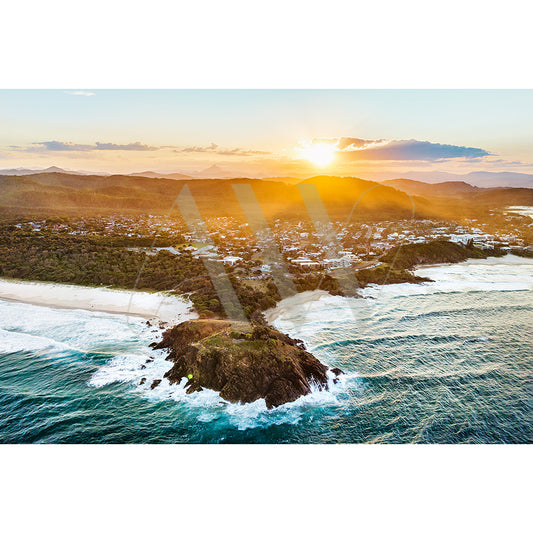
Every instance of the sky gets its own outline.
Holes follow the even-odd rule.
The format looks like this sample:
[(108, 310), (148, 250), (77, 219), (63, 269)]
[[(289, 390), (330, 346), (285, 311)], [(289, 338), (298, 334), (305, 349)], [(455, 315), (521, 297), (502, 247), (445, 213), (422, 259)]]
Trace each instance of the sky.
[(139, 90), (71, 89), (67, 90), (0, 90), (0, 169), (23, 167), (39, 169), (53, 165), (72, 170), (125, 173), (146, 171), (196, 173), (215, 165), (218, 172), (230, 175), (299, 177), (320, 174), (331, 174), (383, 178), (411, 171), (465, 173), (481, 170), (533, 173), (533, 90)]

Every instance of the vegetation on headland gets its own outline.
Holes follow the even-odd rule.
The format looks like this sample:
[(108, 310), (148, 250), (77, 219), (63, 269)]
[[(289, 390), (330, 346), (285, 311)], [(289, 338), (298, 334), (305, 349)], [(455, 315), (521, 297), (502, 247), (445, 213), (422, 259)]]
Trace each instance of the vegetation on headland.
[(531, 258), (533, 258), (533, 250), (529, 249), (515, 249), (517, 250), (512, 250), (512, 254), (520, 257)]
[(391, 249), (381, 257), (381, 261), (385, 262), (399, 269), (411, 269), (419, 265), (447, 263), (455, 263), (467, 260), (472, 258), (477, 259), (481, 259), (493, 256), (502, 256), (507, 253), (497, 248), (481, 249), (473, 246), (471, 240), (466, 246), (445, 240), (433, 240), (433, 241), (422, 243), (414, 243)]

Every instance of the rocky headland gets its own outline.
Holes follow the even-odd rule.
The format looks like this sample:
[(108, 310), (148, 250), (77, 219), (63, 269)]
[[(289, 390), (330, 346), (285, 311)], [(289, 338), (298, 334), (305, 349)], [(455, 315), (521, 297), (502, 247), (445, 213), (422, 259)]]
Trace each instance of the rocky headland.
[[(179, 383), (184, 378), (188, 379), (185, 386), (188, 393), (200, 391), (204, 388), (218, 391), (223, 399), (232, 402), (251, 403), (263, 397), (268, 408), (276, 407), (310, 393), (313, 386), (323, 390), (328, 388), (328, 368), (305, 349), (302, 342), (292, 338), (265, 324), (253, 323), (237, 323), (224, 320), (210, 320), (200, 319), (184, 322), (166, 331), (161, 342), (155, 345), (153, 349), (166, 349), (169, 353), (167, 359), (173, 362), (173, 367), (163, 376), (173, 383)], [(335, 379), (343, 372), (339, 369), (331, 369)]]

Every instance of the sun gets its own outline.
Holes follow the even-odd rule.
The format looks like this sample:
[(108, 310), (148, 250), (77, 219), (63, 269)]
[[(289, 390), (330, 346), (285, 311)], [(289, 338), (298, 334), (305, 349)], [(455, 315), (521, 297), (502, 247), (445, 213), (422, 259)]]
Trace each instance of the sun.
[(335, 158), (336, 145), (331, 143), (311, 143), (301, 149), (302, 156), (316, 166), (323, 167), (330, 165)]

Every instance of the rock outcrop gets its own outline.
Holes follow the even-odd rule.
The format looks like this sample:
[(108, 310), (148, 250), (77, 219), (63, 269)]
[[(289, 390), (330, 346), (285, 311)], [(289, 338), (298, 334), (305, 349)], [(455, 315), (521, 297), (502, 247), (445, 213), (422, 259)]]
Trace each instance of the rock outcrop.
[[(168, 360), (173, 361), (175, 365), (164, 375), (171, 382), (178, 382), (187, 377), (186, 389), (189, 393), (208, 388), (219, 392), (222, 398), (231, 402), (249, 403), (264, 397), (268, 409), (294, 400), (311, 392), (311, 384), (323, 389), (328, 387), (327, 367), (304, 349), (302, 342), (291, 338), (266, 325), (254, 324), (251, 328), (223, 320), (191, 320), (178, 325), (164, 333), (163, 339), (155, 348), (169, 350)], [(335, 375), (342, 371), (336, 369)]]

